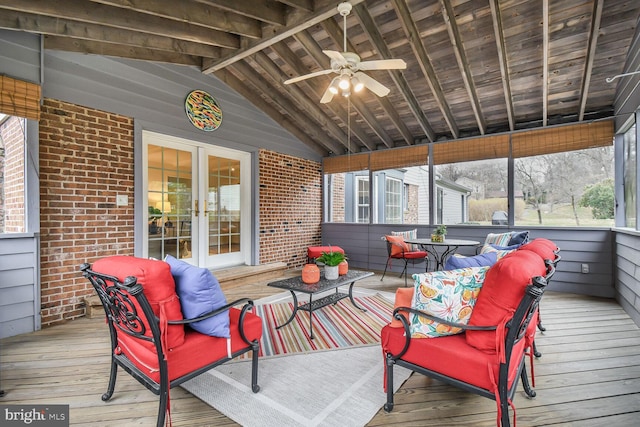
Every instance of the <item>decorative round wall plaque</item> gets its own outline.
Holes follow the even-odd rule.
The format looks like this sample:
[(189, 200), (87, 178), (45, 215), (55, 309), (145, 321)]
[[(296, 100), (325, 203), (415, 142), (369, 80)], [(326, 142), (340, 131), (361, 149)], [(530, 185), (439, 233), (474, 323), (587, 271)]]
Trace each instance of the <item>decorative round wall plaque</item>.
[(221, 125), (223, 113), (220, 107), (215, 99), (208, 93), (202, 90), (192, 90), (187, 96), (185, 102), (185, 111), (191, 123), (197, 128), (204, 131), (212, 131), (217, 129)]

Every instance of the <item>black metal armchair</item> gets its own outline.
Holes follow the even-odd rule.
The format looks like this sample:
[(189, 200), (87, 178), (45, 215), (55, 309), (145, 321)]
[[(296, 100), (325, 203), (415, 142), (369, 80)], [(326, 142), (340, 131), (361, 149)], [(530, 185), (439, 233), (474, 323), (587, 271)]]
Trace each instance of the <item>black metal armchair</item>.
[[(118, 367), (122, 368), (149, 390), (160, 397), (157, 421), (157, 427), (164, 426), (166, 413), (170, 413), (169, 393), (170, 389), (242, 354), (253, 350), (251, 388), (254, 393), (260, 389), (257, 383), (259, 342), (262, 334), (262, 323), (260, 318), (252, 313), (253, 302), (245, 297), (195, 319), (165, 319), (162, 313), (158, 316), (153, 310), (159, 307), (148, 299), (137, 277), (129, 276), (121, 280), (122, 269), (111, 275), (93, 271), (90, 265), (85, 263), (80, 268), (84, 276), (92, 283), (104, 307), (111, 338), (111, 369), (107, 391), (102, 396), (103, 401), (109, 400), (114, 391)], [(206, 335), (184, 326), (213, 317), (225, 311), (229, 311), (230, 329), (230, 339)], [(150, 275), (148, 270), (141, 269), (141, 275), (148, 280)], [(154, 283), (145, 283), (144, 287), (152, 287)], [(240, 309), (233, 307), (243, 304)], [(184, 334), (175, 334), (176, 330)]]

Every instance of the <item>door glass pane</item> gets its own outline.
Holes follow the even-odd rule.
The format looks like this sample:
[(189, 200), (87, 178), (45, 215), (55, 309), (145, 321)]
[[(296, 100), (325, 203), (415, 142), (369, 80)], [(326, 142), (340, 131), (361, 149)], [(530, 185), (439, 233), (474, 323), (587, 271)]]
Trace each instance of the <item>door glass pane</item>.
[(229, 253), (240, 252), (240, 235), (241, 231), (240, 220), (240, 161), (214, 156), (208, 156), (208, 172), (207, 209), (209, 232), (209, 255), (213, 255)]
[(192, 250), (191, 224), (192, 190), (192, 156), (190, 152), (164, 147), (149, 145), (148, 150), (148, 256), (160, 259), (169, 254), (177, 258), (191, 258)]

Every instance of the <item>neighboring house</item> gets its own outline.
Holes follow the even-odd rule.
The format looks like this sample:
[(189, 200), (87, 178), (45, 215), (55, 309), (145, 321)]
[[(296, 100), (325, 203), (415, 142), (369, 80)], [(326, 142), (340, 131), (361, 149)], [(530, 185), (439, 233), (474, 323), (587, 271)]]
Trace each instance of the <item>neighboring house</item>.
[[(329, 209), (334, 222), (374, 223), (385, 224), (429, 224), (429, 200), (428, 167), (411, 167), (409, 168), (378, 171), (371, 174), (375, 183), (372, 197), (369, 189), (370, 171), (351, 172), (344, 174), (333, 174), (327, 185), (332, 186), (332, 198)], [(439, 178), (434, 184), (438, 195), (436, 201), (437, 223), (458, 224), (467, 222), (469, 214), (468, 202), (471, 188)], [(371, 212), (370, 196), (376, 200), (378, 208), (376, 212)]]
[(471, 189), (453, 182), (440, 178), (436, 178), (436, 224), (459, 224), (464, 223), (468, 220), (469, 214), (468, 200), (471, 193)]

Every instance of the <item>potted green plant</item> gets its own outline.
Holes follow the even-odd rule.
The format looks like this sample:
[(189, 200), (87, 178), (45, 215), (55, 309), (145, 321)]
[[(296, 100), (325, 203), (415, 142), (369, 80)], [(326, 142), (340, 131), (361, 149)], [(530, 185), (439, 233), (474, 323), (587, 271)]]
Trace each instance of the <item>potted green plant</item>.
[(323, 251), (320, 257), (316, 258), (316, 263), (324, 265), (324, 274), (326, 279), (333, 280), (337, 279), (339, 276), (339, 264), (346, 260), (346, 256), (341, 252), (333, 251), (325, 252)]
[(443, 243), (447, 232), (446, 225), (442, 224), (438, 225), (431, 235), (431, 240), (432, 242), (436, 242)]

